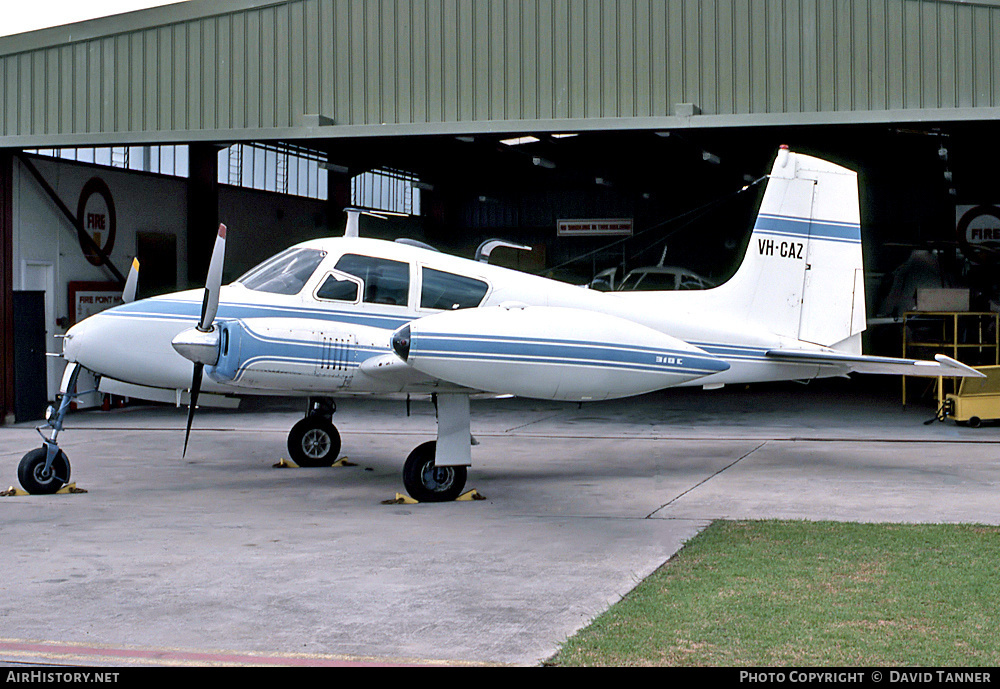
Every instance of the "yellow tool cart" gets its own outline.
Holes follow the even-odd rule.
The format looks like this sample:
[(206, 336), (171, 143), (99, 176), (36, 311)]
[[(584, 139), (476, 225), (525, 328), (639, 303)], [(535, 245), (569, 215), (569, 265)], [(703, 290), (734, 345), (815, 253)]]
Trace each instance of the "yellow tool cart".
[[(956, 392), (946, 394), (939, 407), (938, 418), (942, 421), (946, 418), (951, 418), (960, 423), (967, 423), (970, 427), (977, 428), (984, 421), (1000, 419), (1000, 366), (982, 366), (975, 369), (985, 374), (986, 378), (961, 378)], [(939, 399), (943, 388), (943, 381), (939, 380)]]

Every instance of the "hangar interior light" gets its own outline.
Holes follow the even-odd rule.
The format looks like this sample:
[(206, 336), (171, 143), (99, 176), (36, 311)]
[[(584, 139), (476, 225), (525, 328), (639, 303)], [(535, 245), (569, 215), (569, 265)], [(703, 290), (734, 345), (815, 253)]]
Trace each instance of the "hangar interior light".
[(539, 141), (537, 137), (528, 135), (530, 136), (526, 136), (504, 139), (499, 142), (508, 146), (521, 145), (531, 143), (535, 143)]

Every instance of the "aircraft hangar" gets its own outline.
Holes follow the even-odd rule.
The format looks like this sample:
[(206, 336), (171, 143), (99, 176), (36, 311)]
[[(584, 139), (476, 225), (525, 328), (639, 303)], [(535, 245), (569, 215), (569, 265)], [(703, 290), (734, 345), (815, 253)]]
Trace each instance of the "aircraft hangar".
[[(802, 0), (380, 0), (194, 0), (0, 39), (0, 421), (27, 420), (41, 408), (17, 409), (30, 390), (58, 388), (58, 360), (31, 369), (27, 355), (14, 355), (30, 314), (40, 323), (49, 352), (73, 319), (112, 301), (135, 254), (143, 259), (141, 295), (203, 284), (216, 225), (225, 221), (233, 233), (228, 278), (296, 240), (341, 232), (348, 205), (404, 214), (386, 220), (364, 218), (361, 232), (378, 237), (408, 236), (469, 257), (485, 238), (498, 237), (531, 246), (533, 251), (497, 250), (494, 261), (583, 284), (602, 271), (658, 264), (685, 266), (717, 282), (725, 279), (743, 251), (764, 175), (780, 143), (828, 158), (860, 172), (869, 316), (891, 318), (912, 307), (913, 285), (964, 289), (965, 303), (948, 311), (995, 312), (1000, 299), (996, 274), (1000, 143), (993, 123), (1000, 111), (1000, 2), (936, 0), (856, 0), (836, 4)], [(897, 354), (900, 327), (875, 344), (880, 353)], [(42, 293), (34, 303), (18, 294)]]

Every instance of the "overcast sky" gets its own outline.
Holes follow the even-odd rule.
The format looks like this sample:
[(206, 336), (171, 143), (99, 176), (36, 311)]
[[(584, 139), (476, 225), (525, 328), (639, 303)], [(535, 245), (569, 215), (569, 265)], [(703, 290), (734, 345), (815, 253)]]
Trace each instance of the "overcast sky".
[(71, 23), (108, 15), (122, 13), (160, 5), (172, 4), (180, 0), (0, 0), (0, 36), (30, 31), (51, 26)]

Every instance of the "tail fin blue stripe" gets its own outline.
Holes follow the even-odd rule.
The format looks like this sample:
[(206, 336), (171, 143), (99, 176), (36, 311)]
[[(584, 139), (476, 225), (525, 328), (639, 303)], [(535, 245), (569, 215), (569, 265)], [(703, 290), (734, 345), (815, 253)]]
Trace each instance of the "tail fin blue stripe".
[(861, 242), (860, 224), (815, 220), (785, 216), (779, 216), (760, 213), (755, 224), (754, 230), (784, 235), (841, 241), (856, 242)]

